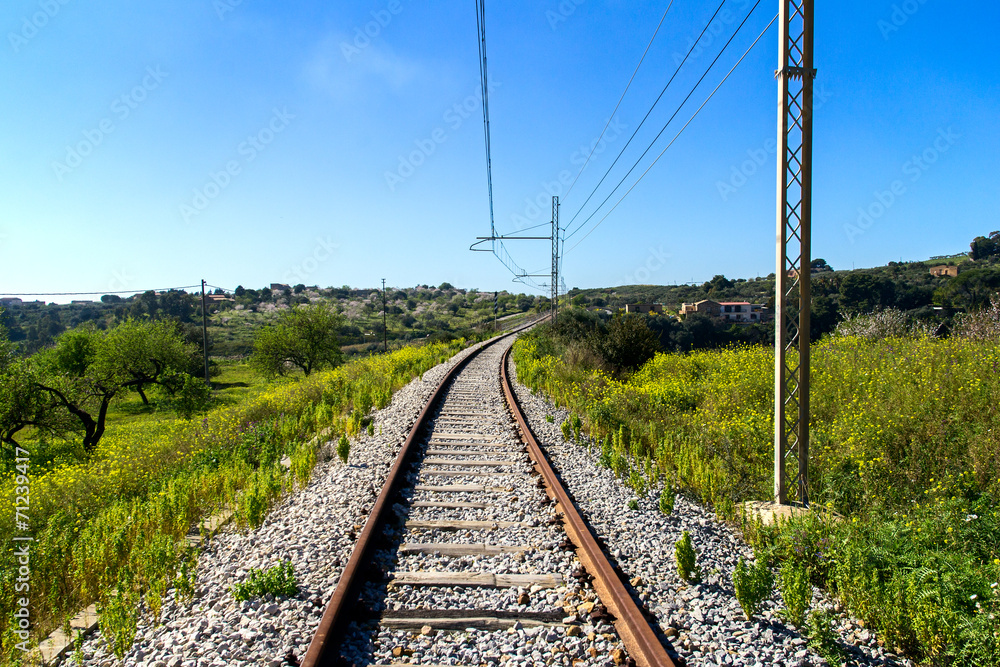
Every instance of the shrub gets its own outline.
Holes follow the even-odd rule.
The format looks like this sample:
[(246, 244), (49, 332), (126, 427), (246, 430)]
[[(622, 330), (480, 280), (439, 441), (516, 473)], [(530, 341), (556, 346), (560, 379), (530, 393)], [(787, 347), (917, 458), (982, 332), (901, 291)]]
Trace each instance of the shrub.
[(684, 531), (681, 538), (675, 545), (675, 554), (678, 571), (678, 573), (682, 580), (688, 583), (696, 583), (700, 581), (701, 577), (701, 572), (696, 563), (696, 553), (693, 547), (690, 535), (688, 531)]
[(637, 499), (633, 498), (629, 500), (628, 505), (628, 509), (634, 511), (638, 511), (639, 507)]
[(183, 382), (174, 400), (175, 408), (180, 415), (186, 419), (191, 419), (195, 414), (204, 410), (208, 407), (211, 397), (211, 389), (203, 379), (199, 379), (187, 374), (183, 374)]
[(241, 601), (248, 600), (255, 597), (261, 597), (269, 593), (276, 597), (289, 597), (299, 592), (293, 566), (290, 561), (285, 561), (264, 571), (254, 568), (250, 569), (245, 581), (235, 584), (230, 588), (234, 599)]
[(350, 442), (346, 434), (342, 434), (339, 440), (337, 448), (337, 454), (344, 464), (346, 464), (348, 460), (350, 449)]
[(672, 486), (668, 484), (661, 493), (659, 501), (659, 508), (662, 513), (669, 516), (673, 511), (675, 503), (676, 494)]
[(774, 582), (772, 573), (765, 559), (759, 557), (753, 566), (748, 567), (742, 558), (740, 558), (732, 576), (736, 597), (749, 621), (758, 611), (761, 603), (770, 596)]
[(808, 637), (808, 644), (817, 654), (826, 659), (829, 664), (833, 665), (842, 664), (844, 657), (844, 652), (837, 643), (833, 627), (833, 620), (829, 610), (822, 608), (813, 610), (809, 613), (806, 628), (806, 633)]
[(808, 569), (804, 566), (791, 561), (786, 561), (781, 568), (779, 576), (779, 585), (782, 598), (786, 608), (784, 615), (788, 621), (797, 627), (802, 628), (805, 622), (805, 616), (811, 602), (812, 592)]
[(571, 441), (572, 437), (572, 429), (571, 424), (569, 419), (567, 419), (562, 422), (561, 426), (561, 430), (563, 438), (566, 442)]

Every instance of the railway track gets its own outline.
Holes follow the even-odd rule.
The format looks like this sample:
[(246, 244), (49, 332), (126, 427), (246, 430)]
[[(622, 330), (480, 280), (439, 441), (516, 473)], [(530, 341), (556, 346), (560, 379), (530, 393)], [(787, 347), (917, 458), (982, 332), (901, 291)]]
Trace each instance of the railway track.
[(531, 433), (506, 378), (506, 358), (514, 337), (504, 336), (464, 360), (445, 377), (416, 420), (366, 522), (304, 658), (303, 667), (327, 665), (482, 664), (634, 664), (650, 667), (674, 664), (576, 510)]

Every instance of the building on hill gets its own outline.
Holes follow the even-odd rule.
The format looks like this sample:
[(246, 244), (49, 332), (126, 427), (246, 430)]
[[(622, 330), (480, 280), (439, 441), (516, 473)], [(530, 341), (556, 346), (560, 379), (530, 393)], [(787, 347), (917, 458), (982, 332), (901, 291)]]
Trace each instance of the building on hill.
[(228, 301), (234, 301), (234, 299), (224, 294), (206, 294), (205, 297), (207, 303), (218, 303)]
[(729, 322), (744, 323), (755, 323), (767, 321), (772, 317), (763, 304), (753, 304), (749, 302), (718, 302), (711, 300), (703, 300), (695, 303), (683, 303), (679, 314), (685, 316), (694, 313), (700, 313), (717, 317)]
[(721, 312), (721, 308), (720, 303), (715, 301), (707, 299), (692, 303), (683, 303), (681, 307), (680, 314), (683, 316), (694, 313), (700, 313), (715, 316), (719, 316)]
[(625, 309), (625, 313), (634, 313), (643, 314), (660, 313), (664, 312), (662, 304), (626, 304)]
[(958, 265), (939, 265), (937, 266), (931, 267), (929, 271), (931, 275), (938, 277), (954, 277), (958, 276)]
[(20, 298), (12, 297), (6, 297), (4, 298), (0, 298), (0, 306), (21, 306), (23, 302)]
[(724, 320), (743, 323), (755, 323), (764, 321), (765, 313), (765, 307), (760, 304), (752, 304), (748, 302), (719, 302), (721, 310), (720, 315)]
[(272, 292), (279, 291), (279, 292), (286, 291), (290, 291), (291, 287), (287, 284), (275, 283), (270, 283), (270, 289)]

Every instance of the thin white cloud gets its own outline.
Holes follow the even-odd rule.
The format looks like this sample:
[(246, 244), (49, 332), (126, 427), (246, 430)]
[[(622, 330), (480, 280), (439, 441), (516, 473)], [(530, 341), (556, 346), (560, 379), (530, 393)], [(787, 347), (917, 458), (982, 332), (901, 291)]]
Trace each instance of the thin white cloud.
[(381, 93), (400, 94), (408, 87), (420, 80), (424, 73), (424, 68), (417, 62), (398, 56), (382, 44), (372, 42), (359, 49), (351, 39), (343, 35), (330, 35), (318, 44), (312, 56), (304, 65), (304, 76), (311, 85), (341, 101), (353, 101)]

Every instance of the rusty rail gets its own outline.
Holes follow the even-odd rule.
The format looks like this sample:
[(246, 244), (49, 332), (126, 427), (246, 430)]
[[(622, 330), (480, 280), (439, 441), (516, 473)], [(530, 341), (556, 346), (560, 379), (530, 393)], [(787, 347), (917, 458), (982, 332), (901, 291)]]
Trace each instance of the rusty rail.
[(628, 651), (629, 656), (641, 667), (677, 667), (671, 658), (598, 544), (536, 439), (514, 394), (507, 370), (511, 348), (507, 348), (501, 363), (501, 380), (503, 392), (510, 410), (518, 425), (536, 469), (541, 474), (549, 493), (557, 501), (557, 508), (563, 515), (568, 536), (576, 546), (578, 556), (586, 571), (593, 576), (593, 585), (601, 600), (616, 619), (614, 624)]
[(318, 667), (337, 664), (337, 649), (347, 624), (354, 619), (354, 612), (365, 577), (364, 570), (372, 562), (377, 540), (387, 519), (391, 514), (392, 499), (399, 489), (404, 479), (403, 471), (409, 462), (433, 408), (444, 393), (452, 379), (481, 351), (503, 339), (537, 323), (536, 320), (488, 341), (449, 370), (421, 411), (404, 442), (384, 485), (371, 511), (353, 551), (310, 643), (302, 662), (302, 667)]

